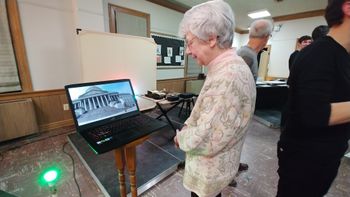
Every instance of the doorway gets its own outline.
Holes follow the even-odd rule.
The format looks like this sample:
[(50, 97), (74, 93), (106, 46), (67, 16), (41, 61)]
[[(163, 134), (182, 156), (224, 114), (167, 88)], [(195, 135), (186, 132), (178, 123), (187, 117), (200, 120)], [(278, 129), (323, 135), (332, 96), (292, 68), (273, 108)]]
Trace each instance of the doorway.
[(260, 58), (258, 58), (259, 65), (258, 68), (258, 81), (265, 81), (267, 77), (268, 73), (268, 69), (269, 61), (270, 57), (271, 45), (267, 45), (260, 53)]

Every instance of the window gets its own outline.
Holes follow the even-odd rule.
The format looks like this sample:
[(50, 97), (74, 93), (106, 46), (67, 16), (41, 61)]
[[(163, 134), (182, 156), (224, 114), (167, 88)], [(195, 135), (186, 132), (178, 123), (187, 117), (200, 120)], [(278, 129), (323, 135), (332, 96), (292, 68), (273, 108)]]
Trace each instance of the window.
[(114, 33), (118, 33), (137, 36), (150, 37), (150, 16), (149, 14), (130, 9), (121, 7), (115, 5), (109, 4), (109, 18), (110, 32)]
[(26, 55), (20, 22), (18, 8), (17, 4), (17, 0), (0, 0), (0, 57), (0, 93), (10, 92), (15, 91), (21, 91), (25, 92), (33, 90)]

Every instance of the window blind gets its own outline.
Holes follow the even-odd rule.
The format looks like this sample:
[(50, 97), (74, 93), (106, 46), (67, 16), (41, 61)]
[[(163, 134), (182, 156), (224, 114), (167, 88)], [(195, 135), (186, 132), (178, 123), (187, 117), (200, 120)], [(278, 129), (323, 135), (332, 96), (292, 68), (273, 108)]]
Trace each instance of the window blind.
[(11, 37), (9, 25), (8, 21), (6, 8), (6, 4), (5, 0), (0, 0), (0, 93), (18, 91), (22, 90), (21, 89), (17, 66), (13, 47)]

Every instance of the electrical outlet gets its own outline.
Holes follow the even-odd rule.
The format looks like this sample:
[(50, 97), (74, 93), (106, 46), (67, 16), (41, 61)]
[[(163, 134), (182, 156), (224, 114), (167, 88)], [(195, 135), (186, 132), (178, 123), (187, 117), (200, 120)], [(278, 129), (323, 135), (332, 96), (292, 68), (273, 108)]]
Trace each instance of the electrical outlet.
[(63, 108), (65, 111), (69, 110), (69, 105), (67, 104), (63, 104)]

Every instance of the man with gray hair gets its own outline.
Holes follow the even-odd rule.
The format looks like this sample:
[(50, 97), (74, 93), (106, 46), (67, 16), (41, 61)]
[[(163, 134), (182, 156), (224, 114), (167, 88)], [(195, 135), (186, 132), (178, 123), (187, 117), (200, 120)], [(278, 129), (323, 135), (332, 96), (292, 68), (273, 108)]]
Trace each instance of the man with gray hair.
[[(264, 19), (260, 19), (253, 22), (250, 27), (249, 34), (249, 39), (248, 44), (242, 47), (237, 51), (237, 55), (241, 56), (245, 62), (246, 62), (250, 69), (253, 75), (255, 81), (257, 80), (258, 72), (258, 62), (257, 58), (258, 54), (266, 45), (270, 37), (272, 32), (273, 26), (272, 22), (269, 20)], [(248, 164), (244, 163), (240, 163), (239, 166), (239, 171), (245, 171), (249, 168)], [(236, 187), (237, 183), (234, 179), (230, 184), (230, 186)]]
[(270, 20), (264, 19), (260, 19), (253, 22), (250, 27), (249, 34), (249, 39), (248, 44), (240, 48), (237, 52), (237, 54), (243, 58), (246, 63), (247, 63), (251, 70), (255, 80), (257, 79), (258, 71), (258, 63), (257, 56), (260, 51), (265, 47), (271, 35), (273, 28), (273, 24)]

